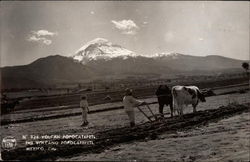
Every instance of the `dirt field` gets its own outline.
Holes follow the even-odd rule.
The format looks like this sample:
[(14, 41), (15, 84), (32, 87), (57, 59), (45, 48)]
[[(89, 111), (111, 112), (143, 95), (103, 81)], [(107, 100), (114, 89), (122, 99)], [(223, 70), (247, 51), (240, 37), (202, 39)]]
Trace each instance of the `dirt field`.
[[(2, 125), (6, 125), (4, 124), (9, 121), (13, 121), (15, 123), (20, 123), (23, 121), (36, 121), (41, 119), (42, 120), (47, 118), (52, 119), (56, 119), (63, 116), (67, 117), (80, 115), (81, 111), (78, 105), (63, 105), (65, 106), (61, 106), (42, 108), (37, 108), (27, 109), (15, 111), (10, 114), (5, 114), (1, 116)], [(220, 87), (220, 88), (214, 90), (213, 92), (217, 95), (231, 93), (239, 92), (241, 90), (247, 91), (245, 90), (248, 89), (248, 85), (241, 85), (231, 86), (224, 88)], [(115, 102), (111, 103), (107, 103), (94, 105), (90, 106), (90, 111), (96, 111), (102, 109), (108, 109), (122, 106), (122, 102)], [(156, 102), (157, 102), (156, 96), (152, 95), (151, 96), (147, 96), (147, 99), (143, 99), (149, 103)], [(232, 103), (232, 99), (230, 99), (231, 101)]]
[(190, 131), (176, 132), (172, 134), (162, 135), (159, 136), (160, 139), (143, 142), (136, 142), (128, 144), (119, 145), (99, 154), (80, 155), (70, 158), (59, 158), (58, 161), (96, 161), (105, 160), (110, 161), (121, 160), (164, 161), (237, 161), (249, 161), (250, 157), (249, 153), (250, 145), (249, 141), (250, 135), (249, 125), (250, 125), (249, 112), (226, 119), (222, 120), (216, 123), (211, 123), (207, 126), (203, 127), (199, 127)]
[[(3, 136), (11, 135), (15, 134), (18, 138), (23, 134), (40, 134), (46, 132), (46, 134), (65, 133), (72, 133), (82, 131), (94, 132), (99, 129), (101, 130), (106, 129), (124, 126), (128, 124), (128, 120), (126, 115), (123, 110), (115, 110), (115, 111), (99, 113), (95, 114), (90, 114), (88, 117), (90, 122), (90, 126), (88, 130), (84, 130), (80, 127), (81, 123), (81, 116), (76, 116), (49, 120), (32, 122), (16, 124), (12, 124), (5, 126), (1, 126), (2, 137)], [(242, 94), (237, 93), (219, 96), (213, 96), (207, 98), (207, 102), (203, 103), (199, 103), (197, 110), (215, 109), (223, 105), (227, 105), (234, 102), (241, 103), (247, 103), (249, 98), (250, 92)], [(136, 109), (136, 123), (143, 123), (148, 120)], [(158, 104), (149, 105), (155, 113), (158, 113)], [(192, 108), (190, 107), (184, 111), (185, 113), (192, 112)], [(155, 98), (151, 98), (149, 99), (145, 99), (146, 102), (155, 101)], [(169, 108), (165, 107), (163, 112), (169, 112)], [(146, 112), (149, 113), (145, 107), (143, 107)], [(67, 110), (70, 111), (80, 111), (79, 110)], [(47, 113), (54, 113), (52, 112), (44, 112)], [(13, 117), (13, 115), (10, 115), (10, 118)]]
[[(49, 107), (56, 107), (74, 105), (79, 104), (80, 96), (82, 95), (79, 93), (75, 93), (69, 94), (61, 93), (63, 94), (54, 95), (44, 94), (40, 97), (35, 94), (30, 94), (30, 97), (19, 98), (20, 100), (20, 104), (15, 107), (15, 110), (25, 110), (35, 109), (39, 108), (40, 110), (42, 109), (46, 109)], [(226, 86), (237, 85), (237, 89), (240, 85), (244, 84), (245, 86), (249, 85), (248, 79), (246, 78), (241, 78), (233, 79), (227, 78), (229, 79), (218, 79), (220, 80), (215, 79), (208, 81), (196, 80), (198, 81), (188, 81), (184, 79), (179, 82), (173, 82), (168, 84), (169, 88), (175, 85), (195, 85), (202, 89), (206, 88), (210, 88)], [(94, 105), (121, 101), (121, 99), (124, 94), (124, 89), (119, 89), (121, 90), (115, 90), (95, 92), (84, 92), (82, 93), (87, 93), (88, 99), (90, 105)], [(154, 86), (139, 87), (135, 87), (134, 90), (134, 95), (140, 97), (146, 98), (150, 96), (154, 96), (155, 90), (156, 90), (158, 86), (156, 85), (152, 85)], [(104, 99), (108, 94), (112, 99), (110, 100), (104, 100)], [(22, 92), (17, 92), (21, 94), (26, 93), (26, 91)]]
[[(250, 149), (247, 140), (249, 139), (250, 133), (247, 127), (249, 124), (249, 113), (245, 113), (231, 118), (220, 121), (217, 123), (210, 123), (208, 127), (199, 128), (186, 132), (176, 132), (171, 135), (164, 136), (164, 134), (159, 137), (161, 139), (144, 142), (137, 142), (116, 146), (98, 155), (94, 154), (84, 155), (80, 155), (69, 158), (59, 158), (59, 160), (126, 160), (130, 159), (145, 160), (163, 160), (168, 159), (172, 161), (178, 161), (182, 160), (186, 161), (201, 160), (199, 161), (210, 160), (229, 160), (232, 158), (239, 160), (250, 160), (246, 153)], [(118, 110), (99, 113), (89, 114), (90, 125), (87, 130), (80, 127), (81, 121), (81, 116), (75, 116), (64, 118), (15, 124), (1, 126), (1, 138), (10, 135), (15, 137), (18, 141), (17, 148), (24, 147), (24, 142), (21, 138), (22, 135), (61, 134), (95, 134), (96, 132), (123, 127), (128, 125), (128, 121), (127, 117), (122, 109)], [(199, 110), (216, 109), (221, 106), (225, 106), (231, 103), (237, 103), (241, 104), (249, 102), (250, 91), (246, 93), (238, 93), (216, 96), (208, 97), (206, 103), (200, 103), (196, 109)], [(144, 123), (148, 120), (136, 109), (136, 123), (140, 124)], [(149, 105), (151, 106), (154, 112), (158, 112), (158, 104)], [(62, 112), (63, 113), (67, 113), (75, 111), (79, 111), (79, 109), (69, 109)], [(154, 98), (150, 98), (146, 99), (141, 99), (150, 102), (157, 100)], [(185, 110), (185, 113), (192, 112), (192, 108), (190, 107)], [(99, 105), (94, 108), (97, 109), (106, 105)], [(165, 108), (164, 111), (169, 113), (169, 108)], [(53, 111), (47, 112), (38, 112), (41, 113), (53, 113)], [(61, 111), (55, 110), (54, 114)], [(118, 105), (121, 103), (112, 103), (112, 104)], [(8, 117), (14, 118), (13, 114)]]

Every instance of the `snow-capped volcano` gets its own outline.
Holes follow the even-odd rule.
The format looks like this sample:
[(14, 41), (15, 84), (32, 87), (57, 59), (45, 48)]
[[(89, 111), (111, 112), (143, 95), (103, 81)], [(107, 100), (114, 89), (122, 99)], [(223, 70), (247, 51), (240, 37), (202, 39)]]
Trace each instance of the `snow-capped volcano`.
[(121, 57), (126, 58), (129, 56), (134, 57), (138, 55), (135, 52), (128, 50), (124, 48), (119, 45), (113, 44), (107, 40), (103, 38), (97, 38), (93, 40), (88, 42), (84, 45), (78, 50), (75, 53), (72, 57), (80, 62), (85, 63), (91, 60), (103, 59), (108, 60), (115, 57)]
[(100, 59), (105, 60), (110, 60), (118, 57), (123, 59), (127, 59), (129, 57), (135, 57), (139, 56), (147, 58), (159, 59), (163, 57), (165, 57), (169, 59), (177, 59), (183, 54), (173, 53), (159, 53), (148, 55), (143, 55), (137, 54), (134, 52), (124, 48), (122, 46), (115, 44), (112, 43), (106, 39), (102, 38), (97, 38), (93, 40), (88, 42), (75, 52), (75, 53), (72, 57), (73, 59), (78, 61), (84, 64), (92, 60), (96, 60)]

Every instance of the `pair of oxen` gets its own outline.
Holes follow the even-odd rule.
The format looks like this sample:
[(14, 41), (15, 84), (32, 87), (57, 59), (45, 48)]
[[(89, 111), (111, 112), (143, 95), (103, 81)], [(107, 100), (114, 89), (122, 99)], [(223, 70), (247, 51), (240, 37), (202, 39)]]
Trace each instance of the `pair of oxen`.
[(175, 86), (171, 89), (166, 85), (160, 85), (156, 91), (156, 93), (155, 93), (158, 99), (159, 107), (159, 112), (163, 118), (163, 111), (164, 105), (168, 106), (169, 104), (170, 108), (170, 113), (172, 118), (174, 114), (176, 111), (178, 115), (182, 116), (184, 107), (191, 104), (193, 108), (193, 112), (196, 112), (196, 108), (199, 102), (199, 101), (204, 102), (206, 102), (204, 95), (201, 92), (198, 87), (194, 86)]

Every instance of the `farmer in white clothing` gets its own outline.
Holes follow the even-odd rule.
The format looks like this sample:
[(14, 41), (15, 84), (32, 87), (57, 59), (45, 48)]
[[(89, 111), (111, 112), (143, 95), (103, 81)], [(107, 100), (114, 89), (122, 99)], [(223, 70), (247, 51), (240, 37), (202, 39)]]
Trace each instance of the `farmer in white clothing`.
[(128, 116), (130, 121), (130, 125), (131, 127), (135, 126), (135, 116), (134, 107), (144, 104), (146, 103), (144, 101), (140, 101), (136, 99), (132, 96), (132, 89), (126, 89), (125, 95), (123, 99), (123, 103), (125, 111)]
[(87, 120), (87, 113), (89, 112), (88, 103), (86, 95), (82, 95), (84, 96), (81, 96), (80, 105), (81, 110), (82, 108), (82, 118), (83, 122), (81, 126), (87, 126), (89, 122)]

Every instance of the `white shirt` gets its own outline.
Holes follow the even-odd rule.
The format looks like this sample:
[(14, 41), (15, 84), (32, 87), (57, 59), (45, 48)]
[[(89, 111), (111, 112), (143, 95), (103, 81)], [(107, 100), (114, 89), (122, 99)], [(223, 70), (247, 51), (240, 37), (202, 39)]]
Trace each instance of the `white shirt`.
[(140, 105), (142, 102), (142, 101), (137, 100), (132, 96), (124, 96), (123, 101), (123, 103), (125, 111), (133, 111), (133, 108)]
[(87, 110), (88, 106), (88, 104), (87, 100), (81, 100), (80, 103), (80, 108), (85, 109), (83, 110)]

